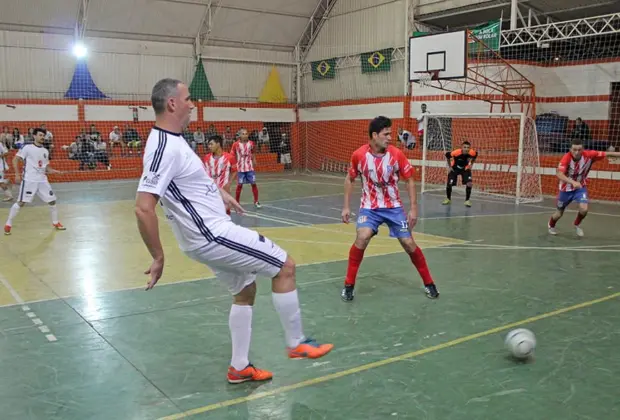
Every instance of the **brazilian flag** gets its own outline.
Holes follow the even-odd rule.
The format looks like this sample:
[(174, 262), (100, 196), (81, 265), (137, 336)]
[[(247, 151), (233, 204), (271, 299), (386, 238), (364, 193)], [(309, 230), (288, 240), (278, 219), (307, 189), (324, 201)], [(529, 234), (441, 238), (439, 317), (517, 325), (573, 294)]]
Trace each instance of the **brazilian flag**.
[(331, 79), (335, 79), (336, 67), (336, 58), (328, 59), (317, 61), (311, 62), (312, 72), (312, 76), (313, 80)]
[(361, 54), (361, 63), (362, 73), (367, 73), (389, 71), (391, 70), (392, 48), (385, 49)]

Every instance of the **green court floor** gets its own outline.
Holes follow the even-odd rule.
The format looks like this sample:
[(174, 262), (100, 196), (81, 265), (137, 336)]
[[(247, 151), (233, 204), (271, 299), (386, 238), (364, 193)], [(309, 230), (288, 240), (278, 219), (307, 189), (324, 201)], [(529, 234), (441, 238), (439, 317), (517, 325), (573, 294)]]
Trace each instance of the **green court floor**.
[[(0, 419), (381, 419), (385, 418), (422, 419), (620, 419), (620, 359), (615, 355), (620, 345), (620, 288), (617, 263), (620, 252), (619, 207), (595, 203), (583, 225), (586, 237), (577, 238), (571, 228), (574, 213), (568, 212), (558, 225), (560, 235), (550, 238), (545, 227), (553, 206), (552, 201), (526, 206), (473, 196), (474, 206), (468, 210), (457, 195), (450, 206), (441, 206), (442, 195), (427, 194), (419, 199), (422, 218), (415, 230), (442, 296), (433, 302), (424, 296), (420, 279), (398, 244), (383, 231), (372, 243), (360, 270), (355, 302), (343, 303), (339, 295), (355, 227), (339, 223), (342, 188), (341, 179), (287, 174), (259, 178), (262, 210), (251, 208), (249, 190), (242, 197), (250, 214), (234, 220), (264, 233), (282, 245), (299, 262), (298, 281), (306, 334), (337, 346), (329, 356), (315, 361), (286, 359), (283, 334), (271, 301), (269, 279), (259, 279), (259, 295), (255, 307), (251, 356), (253, 364), (272, 370), (276, 376), (270, 383), (229, 385), (225, 377), (230, 355), (228, 319), (231, 298), (207, 268), (194, 263), (180, 254), (168, 226), (161, 220), (162, 235), (168, 257), (163, 280), (150, 293), (143, 290), (149, 257), (140, 239), (132, 210), (136, 182), (57, 185), (59, 212), (67, 232), (52, 232), (45, 206), (25, 207), (14, 222), (13, 235), (0, 239)], [(511, 360), (502, 345), (507, 330), (521, 326), (533, 330), (539, 341), (535, 359), (525, 364)], [(9, 205), (1, 205), (0, 218), (6, 218)]]

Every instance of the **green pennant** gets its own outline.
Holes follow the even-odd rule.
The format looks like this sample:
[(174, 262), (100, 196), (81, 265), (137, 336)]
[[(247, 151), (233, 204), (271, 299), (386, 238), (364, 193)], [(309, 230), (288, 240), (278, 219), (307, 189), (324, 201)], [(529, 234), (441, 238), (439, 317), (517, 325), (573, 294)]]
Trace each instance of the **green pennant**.
[(328, 59), (317, 61), (311, 62), (312, 72), (312, 76), (313, 80), (331, 79), (335, 78), (336, 68), (336, 58)]
[(204, 67), (201, 57), (200, 59), (199, 57), (195, 72), (194, 77), (189, 87), (190, 96), (192, 100), (198, 100), (209, 101), (216, 100), (210, 86)]
[(389, 49), (385, 49), (361, 54), (361, 65), (362, 73), (367, 73), (389, 71), (391, 70), (392, 48), (387, 48)]

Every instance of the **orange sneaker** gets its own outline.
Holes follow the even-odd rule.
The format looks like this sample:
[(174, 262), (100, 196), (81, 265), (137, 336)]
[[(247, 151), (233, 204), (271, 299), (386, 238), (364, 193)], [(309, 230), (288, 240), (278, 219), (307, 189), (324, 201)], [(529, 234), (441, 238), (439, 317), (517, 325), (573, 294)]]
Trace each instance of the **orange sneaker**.
[(295, 359), (302, 358), (316, 359), (324, 356), (332, 350), (334, 346), (333, 344), (320, 344), (312, 339), (308, 338), (300, 343), (297, 347), (293, 348), (287, 348), (289, 358)]
[(9, 225), (5, 225), (4, 228), (4, 234), (7, 235), (11, 235), (11, 226)]
[(67, 230), (66, 229), (60, 222), (56, 224), (53, 224), (53, 226), (56, 230), (61, 231)]
[(250, 363), (247, 367), (241, 370), (237, 370), (231, 366), (228, 369), (228, 382), (232, 384), (236, 384), (245, 382), (250, 381), (264, 381), (272, 379), (273, 375), (272, 373), (266, 370), (259, 369), (255, 367)]

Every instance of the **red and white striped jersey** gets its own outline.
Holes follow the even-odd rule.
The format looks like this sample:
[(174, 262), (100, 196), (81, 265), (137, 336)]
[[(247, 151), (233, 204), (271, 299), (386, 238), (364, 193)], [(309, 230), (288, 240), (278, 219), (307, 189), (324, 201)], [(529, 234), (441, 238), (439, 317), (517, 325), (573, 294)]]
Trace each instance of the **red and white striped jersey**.
[[(573, 158), (570, 152), (566, 153), (561, 160), (559, 164), (558, 169), (564, 173), (569, 178), (578, 182), (583, 186), (586, 186), (589, 172), (594, 162), (602, 160), (606, 157), (606, 152), (601, 152), (588, 150), (584, 150), (580, 159), (576, 161)], [(559, 187), (560, 191), (573, 191), (574, 187), (569, 183), (560, 180)]]
[(255, 148), (254, 142), (248, 141), (244, 143), (240, 141), (236, 141), (232, 146), (231, 153), (236, 160), (237, 164), (237, 172), (245, 172), (254, 171), (254, 168), (252, 159)]
[(204, 157), (204, 162), (207, 172), (215, 182), (218, 187), (222, 188), (230, 182), (230, 175), (232, 163), (232, 155), (224, 151), (221, 156), (214, 156), (211, 152)]
[(400, 178), (407, 180), (413, 175), (413, 169), (403, 152), (396, 147), (389, 145), (384, 155), (373, 155), (370, 146), (367, 144), (356, 150), (352, 155), (349, 171), (350, 178), (354, 179), (360, 176), (362, 181), (362, 189), (361, 208), (372, 209), (402, 207), (398, 186), (398, 182)]

